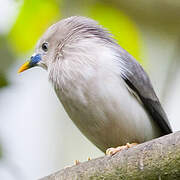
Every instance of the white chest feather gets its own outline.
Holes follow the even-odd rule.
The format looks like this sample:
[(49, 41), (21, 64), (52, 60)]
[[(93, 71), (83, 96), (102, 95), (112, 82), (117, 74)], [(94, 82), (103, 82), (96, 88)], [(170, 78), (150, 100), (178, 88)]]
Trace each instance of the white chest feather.
[(64, 93), (65, 92), (56, 91), (57, 94), (68, 114), (73, 121), (82, 132), (96, 145), (101, 149), (104, 150), (109, 147), (116, 146), (124, 144), (128, 142), (136, 142), (140, 143), (159, 136), (156, 125), (154, 124), (153, 120), (151, 120), (142, 106), (128, 90), (122, 82), (112, 82), (115, 81), (109, 78), (109, 80), (104, 78), (104, 82), (95, 85), (91, 82), (87, 87), (86, 92), (79, 88), (71, 88), (68, 92)]
[[(58, 82), (54, 83), (56, 92), (65, 109), (70, 117), (84, 135), (103, 151), (110, 147), (125, 144), (128, 142), (135, 142), (140, 143), (159, 136), (158, 128), (152, 119), (148, 115), (141, 104), (128, 90), (125, 83), (121, 77), (122, 69), (118, 67), (115, 61), (108, 59), (112, 58), (112, 54), (103, 49), (98, 52), (106, 52), (102, 53), (96, 54), (96, 58), (99, 58), (98, 62), (91, 59), (91, 65), (84, 65), (79, 69), (78, 64), (71, 64), (71, 69), (68, 63), (69, 72), (65, 72), (72, 78), (67, 77), (59, 77)], [(76, 61), (71, 59), (76, 56), (72, 56), (70, 61)]]

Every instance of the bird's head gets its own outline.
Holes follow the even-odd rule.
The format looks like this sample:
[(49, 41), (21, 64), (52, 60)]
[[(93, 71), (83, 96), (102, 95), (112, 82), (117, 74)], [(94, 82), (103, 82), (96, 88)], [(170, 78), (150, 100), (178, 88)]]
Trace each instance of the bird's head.
[[(33, 67), (38, 66), (42, 67), (47, 70), (48, 70), (49, 74), (54, 75), (54, 79), (60, 78), (62, 74), (72, 78), (75, 76), (75, 72), (79, 72), (78, 77), (81, 77), (80, 73), (86, 77), (91, 74), (93, 74), (93, 66), (95, 70), (102, 65), (98, 64), (98, 61), (104, 61), (103, 66), (107, 63), (106, 58), (110, 55), (108, 46), (111, 47), (116, 45), (110, 34), (95, 21), (90, 18), (75, 16), (65, 19), (64, 19), (49, 27), (38, 42), (36, 46), (35, 52), (27, 62), (19, 68), (19, 73)], [(107, 65), (108, 69), (110, 67)]]
[(47, 30), (42, 36), (37, 43), (35, 49), (35, 53), (31, 56), (30, 60), (26, 61), (19, 69), (18, 73), (20, 73), (24, 71), (33, 67), (39, 66), (47, 70), (49, 65), (54, 61), (58, 54), (59, 56), (61, 52), (59, 48), (63, 39), (63, 34), (60, 32), (61, 30), (60, 22), (57, 23), (49, 27)]

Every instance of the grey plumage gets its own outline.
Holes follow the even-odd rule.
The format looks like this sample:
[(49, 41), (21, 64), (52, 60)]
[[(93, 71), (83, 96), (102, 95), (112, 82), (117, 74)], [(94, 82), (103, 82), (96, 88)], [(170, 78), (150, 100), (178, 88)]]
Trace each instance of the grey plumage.
[[(86, 137), (94, 143), (99, 148), (103, 151), (112, 146), (124, 145), (128, 142), (135, 142), (140, 143), (172, 132), (169, 122), (165, 113), (160, 104), (147, 75), (137, 61), (127, 52), (119, 46), (108, 31), (97, 24), (97, 22), (91, 19), (83, 17), (70, 17), (55, 24), (48, 29), (39, 41), (36, 47), (36, 54), (40, 54), (42, 58), (36, 65), (43, 67), (48, 71), (50, 81), (53, 85), (58, 96), (69, 116)], [(48, 52), (42, 51), (42, 43), (48, 42)]]
[(146, 110), (150, 115), (157, 124), (158, 122), (159, 127), (160, 127), (163, 134), (168, 134), (172, 132), (172, 130), (169, 122), (167, 118), (166, 114), (161, 106), (161, 105), (156, 95), (149, 79), (146, 73), (143, 69), (132, 56), (131, 56), (126, 52), (125, 54), (120, 57), (125, 60), (129, 70), (130, 68), (132, 73), (126, 72), (126, 77), (122, 77), (130, 88), (136, 93), (142, 102)]

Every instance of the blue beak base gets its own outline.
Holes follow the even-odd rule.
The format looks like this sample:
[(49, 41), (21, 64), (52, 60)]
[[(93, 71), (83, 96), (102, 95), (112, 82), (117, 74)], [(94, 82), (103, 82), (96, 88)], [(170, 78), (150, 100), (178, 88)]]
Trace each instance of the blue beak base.
[(41, 59), (41, 55), (39, 54), (35, 54), (37, 55), (31, 56), (31, 59), (29, 63), (29, 66), (32, 67), (36, 66), (37, 64)]

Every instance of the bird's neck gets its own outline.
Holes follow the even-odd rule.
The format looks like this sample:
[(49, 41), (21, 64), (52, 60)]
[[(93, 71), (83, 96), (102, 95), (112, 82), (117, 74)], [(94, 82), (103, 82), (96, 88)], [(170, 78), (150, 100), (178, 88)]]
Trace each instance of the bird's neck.
[(67, 90), (80, 87), (86, 87), (88, 83), (93, 83), (97, 82), (97, 78), (103, 81), (107, 78), (103, 76), (110, 76), (114, 74), (120, 75), (121, 73), (120, 64), (117, 65), (116, 55), (114, 50), (107, 45), (102, 43), (84, 40), (84, 41), (78, 44), (74, 44), (64, 47), (63, 52), (62, 58), (57, 61), (53, 63), (49, 70), (49, 79), (52, 83), (55, 89), (62, 90)]

